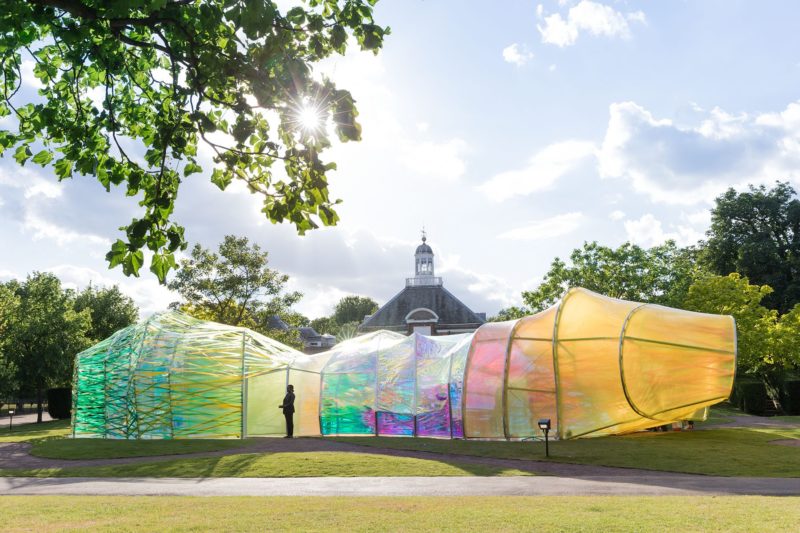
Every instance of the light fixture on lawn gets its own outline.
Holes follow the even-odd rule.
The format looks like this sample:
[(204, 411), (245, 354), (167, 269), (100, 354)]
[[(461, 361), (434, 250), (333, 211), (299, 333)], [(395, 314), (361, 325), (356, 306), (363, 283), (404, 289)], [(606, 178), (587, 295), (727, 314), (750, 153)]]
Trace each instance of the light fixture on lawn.
[(10, 419), (9, 424), (9, 430), (11, 430), (13, 425), (13, 417), (15, 413), (15, 410), (11, 409), (9, 409), (8, 414)]
[(549, 457), (549, 441), (548, 437), (549, 431), (551, 427), (551, 419), (547, 418), (548, 419), (538, 419), (538, 427), (544, 432), (545, 438), (546, 457)]

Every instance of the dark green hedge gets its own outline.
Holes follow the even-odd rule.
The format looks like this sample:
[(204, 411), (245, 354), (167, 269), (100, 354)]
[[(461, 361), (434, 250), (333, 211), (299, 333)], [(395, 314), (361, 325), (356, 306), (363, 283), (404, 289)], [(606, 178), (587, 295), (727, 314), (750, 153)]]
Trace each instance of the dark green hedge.
[(765, 384), (761, 381), (748, 378), (736, 379), (731, 397), (731, 403), (735, 405), (745, 412), (750, 414), (761, 415), (766, 411), (767, 406), (771, 404), (766, 388)]
[(72, 392), (70, 388), (55, 388), (47, 390), (48, 412), (53, 419), (67, 419), (71, 418)]
[(780, 387), (780, 401), (784, 412), (789, 415), (800, 415), (800, 379), (796, 378), (784, 380)]

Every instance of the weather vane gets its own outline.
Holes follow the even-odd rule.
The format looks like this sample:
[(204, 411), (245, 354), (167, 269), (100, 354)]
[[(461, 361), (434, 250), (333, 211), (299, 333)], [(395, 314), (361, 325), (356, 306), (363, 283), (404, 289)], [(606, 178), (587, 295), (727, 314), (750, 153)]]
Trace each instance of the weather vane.
[(426, 240), (426, 231), (424, 225), (423, 225), (421, 233), (422, 233), (422, 241), (425, 242)]

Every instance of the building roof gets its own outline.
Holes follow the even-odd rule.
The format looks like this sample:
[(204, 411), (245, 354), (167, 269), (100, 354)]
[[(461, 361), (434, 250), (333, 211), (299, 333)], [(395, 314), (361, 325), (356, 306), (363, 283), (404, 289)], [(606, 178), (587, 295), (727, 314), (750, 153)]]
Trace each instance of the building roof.
[(423, 242), (423, 244), (420, 244), (416, 249), (416, 254), (423, 253), (428, 253), (433, 254), (432, 249), (430, 246)]
[(423, 228), (422, 243), (416, 249), (415, 254), (426, 253), (434, 254), (433, 253), (432, 248), (426, 243), (427, 239)]
[(405, 328), (407, 319), (412, 312), (421, 309), (433, 310), (438, 317), (437, 325), (441, 326), (450, 325), (477, 327), (486, 321), (472, 311), (462, 302), (441, 285), (407, 287), (399, 293), (364, 322), (359, 329), (363, 331), (401, 326)]

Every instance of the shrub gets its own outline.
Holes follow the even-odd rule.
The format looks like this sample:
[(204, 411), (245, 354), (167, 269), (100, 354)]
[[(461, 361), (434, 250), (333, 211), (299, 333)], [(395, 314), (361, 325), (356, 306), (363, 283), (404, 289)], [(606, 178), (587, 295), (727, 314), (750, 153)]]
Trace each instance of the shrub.
[(72, 392), (70, 388), (55, 388), (47, 390), (48, 412), (53, 419), (67, 419), (71, 417)]

